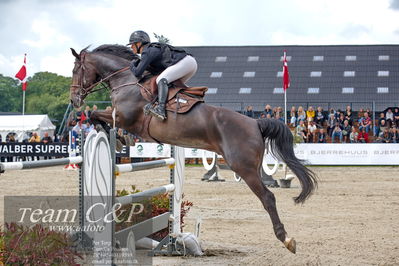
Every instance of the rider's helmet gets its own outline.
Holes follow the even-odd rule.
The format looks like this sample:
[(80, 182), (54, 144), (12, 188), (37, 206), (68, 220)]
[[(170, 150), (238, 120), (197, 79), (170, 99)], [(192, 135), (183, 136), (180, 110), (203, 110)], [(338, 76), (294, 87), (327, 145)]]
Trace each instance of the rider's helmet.
[(150, 39), (149, 35), (146, 32), (139, 30), (138, 31), (134, 31), (130, 36), (128, 45), (129, 45), (140, 42), (143, 44), (150, 43)]

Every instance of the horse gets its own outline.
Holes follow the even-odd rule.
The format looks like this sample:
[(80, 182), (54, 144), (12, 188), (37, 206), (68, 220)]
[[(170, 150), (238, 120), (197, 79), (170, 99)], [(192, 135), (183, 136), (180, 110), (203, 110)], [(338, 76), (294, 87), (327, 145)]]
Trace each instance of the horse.
[(305, 166), (303, 161), (299, 160), (295, 155), (293, 147), (293, 137), (289, 128), (281, 121), (274, 119), (253, 119), (226, 108), (212, 106), (202, 102), (195, 105), (188, 113), (178, 114), (168, 111), (166, 120), (151, 119), (145, 131), (144, 127), (148, 118), (143, 111), (143, 107), (149, 102), (142, 95), (140, 91), (142, 85), (129, 69), (131, 61), (138, 57), (128, 47), (120, 45), (102, 45), (89, 52), (88, 47), (78, 53), (71, 47), (71, 51), (75, 58), (70, 95), (71, 102), (75, 108), (82, 106), (87, 95), (97, 90), (99, 84), (105, 84), (111, 91), (112, 110), (91, 112), (91, 120), (95, 123), (99, 123), (107, 127), (107, 124), (121, 128), (146, 140), (153, 141), (186, 147), (203, 149), (215, 152), (222, 155), (229, 167), (244, 180), (254, 194), (258, 197), (271, 219), (275, 235), (291, 253), (296, 253), (296, 242), (293, 237), (289, 237), (278, 215), (275, 196), (262, 182), (260, 174), (265, 148), (269, 149), (271, 154), (286, 164), (298, 178), (301, 186), (301, 193), (293, 199), (295, 203), (303, 203), (310, 197), (317, 187), (317, 175)]

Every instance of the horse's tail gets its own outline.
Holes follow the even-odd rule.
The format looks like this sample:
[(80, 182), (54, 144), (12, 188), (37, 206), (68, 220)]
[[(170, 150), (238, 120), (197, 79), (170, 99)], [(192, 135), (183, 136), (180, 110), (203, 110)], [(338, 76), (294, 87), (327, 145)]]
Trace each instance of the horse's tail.
[(270, 151), (273, 156), (287, 164), (287, 165), (298, 178), (301, 184), (302, 190), (298, 197), (294, 197), (295, 203), (303, 203), (314, 191), (317, 187), (317, 177), (314, 172), (304, 166), (303, 161), (299, 160), (295, 155), (293, 147), (293, 136), (289, 128), (282, 122), (276, 119), (258, 119), (257, 122), (262, 135), (265, 140), (267, 139), (270, 146)]

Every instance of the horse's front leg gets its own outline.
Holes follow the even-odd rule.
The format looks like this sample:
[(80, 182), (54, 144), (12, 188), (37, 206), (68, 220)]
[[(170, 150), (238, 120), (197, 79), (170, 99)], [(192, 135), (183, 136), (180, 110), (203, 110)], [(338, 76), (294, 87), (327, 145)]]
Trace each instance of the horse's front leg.
[(102, 127), (106, 132), (109, 136), (110, 129), (112, 128), (108, 125), (113, 125), (112, 110), (105, 110), (103, 111), (93, 111), (90, 116), (90, 119), (92, 122), (96, 127), (96, 129), (98, 129), (97, 127), (98, 125)]

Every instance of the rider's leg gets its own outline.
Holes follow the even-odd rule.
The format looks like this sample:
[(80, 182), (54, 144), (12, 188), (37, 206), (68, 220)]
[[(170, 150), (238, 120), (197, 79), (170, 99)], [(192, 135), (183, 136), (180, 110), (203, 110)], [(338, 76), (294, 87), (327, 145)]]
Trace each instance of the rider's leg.
[(187, 55), (187, 56), (174, 65), (167, 68), (159, 75), (157, 79), (158, 91), (158, 100), (159, 104), (157, 106), (148, 108), (148, 111), (150, 114), (162, 120), (166, 119), (165, 106), (166, 102), (168, 93), (168, 83), (180, 79), (185, 82), (191, 78), (196, 72), (197, 68), (197, 64), (195, 59), (191, 56)]

